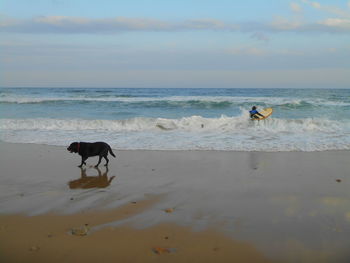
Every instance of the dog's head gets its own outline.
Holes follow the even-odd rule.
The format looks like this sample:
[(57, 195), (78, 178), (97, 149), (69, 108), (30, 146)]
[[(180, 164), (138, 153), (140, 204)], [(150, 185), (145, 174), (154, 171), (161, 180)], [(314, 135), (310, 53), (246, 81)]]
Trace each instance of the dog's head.
[(72, 152), (77, 153), (78, 151), (79, 144), (78, 142), (74, 142), (72, 143), (71, 143), (69, 147), (67, 149), (69, 152), (74, 153)]

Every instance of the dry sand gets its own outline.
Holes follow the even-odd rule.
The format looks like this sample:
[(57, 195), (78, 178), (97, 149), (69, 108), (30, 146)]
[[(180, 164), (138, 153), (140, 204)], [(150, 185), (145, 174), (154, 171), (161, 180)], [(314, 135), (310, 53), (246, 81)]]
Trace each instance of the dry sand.
[(106, 262), (252, 262), (349, 262), (350, 232), (350, 193), (349, 189), (350, 153), (345, 151), (268, 153), (260, 152), (179, 151), (115, 151), (118, 159), (111, 159), (108, 171), (102, 165), (99, 170), (90, 166), (97, 162), (96, 158), (88, 158), (88, 167), (82, 170), (76, 167), (80, 162), (80, 156), (68, 153), (64, 147), (21, 144), (0, 143), (0, 262), (95, 262), (99, 260)]

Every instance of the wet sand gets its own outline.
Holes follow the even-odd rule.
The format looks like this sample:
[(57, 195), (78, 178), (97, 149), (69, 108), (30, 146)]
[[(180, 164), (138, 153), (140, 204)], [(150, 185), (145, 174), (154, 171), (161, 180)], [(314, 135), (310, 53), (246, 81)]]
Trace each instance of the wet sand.
[[(62, 216), (56, 215), (49, 215), (29, 217), (21, 216), (0, 216), (1, 228), (1, 262), (160, 262), (269, 262), (264, 255), (248, 243), (235, 241), (211, 229), (199, 232), (194, 232), (190, 229), (172, 224), (161, 224), (154, 227), (136, 230), (132, 226), (126, 225), (119, 227), (106, 227), (94, 232), (94, 227), (104, 223), (125, 218), (146, 209), (152, 202), (146, 201), (139, 204), (131, 204), (117, 210), (106, 212), (93, 212)], [(74, 233), (86, 224), (83, 232)]]
[[(94, 262), (103, 257), (104, 261), (139, 262), (214, 262), (231, 262), (235, 260), (242, 262), (348, 262), (350, 258), (348, 250), (350, 243), (350, 193), (349, 189), (350, 153), (345, 151), (313, 152), (289, 152), (275, 153), (253, 152), (189, 151), (120, 151), (114, 149), (118, 159), (111, 158), (109, 170), (102, 166), (98, 170), (91, 166), (97, 163), (97, 158), (88, 158), (86, 170), (78, 168), (80, 156), (68, 153), (64, 147), (36, 145), (0, 143), (0, 261), (11, 262), (75, 262), (79, 261)], [(81, 237), (78, 233), (88, 233)]]

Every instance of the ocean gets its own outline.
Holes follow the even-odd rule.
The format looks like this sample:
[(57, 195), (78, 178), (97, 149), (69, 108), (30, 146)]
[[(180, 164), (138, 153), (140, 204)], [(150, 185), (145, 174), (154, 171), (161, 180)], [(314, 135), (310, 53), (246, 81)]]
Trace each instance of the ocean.
[[(307, 151), (350, 150), (350, 89), (247, 89), (195, 88), (191, 89), (135, 88), (0, 88), (0, 140), (4, 142), (27, 143), (67, 146), (74, 141), (105, 141), (116, 149), (187, 150), (261, 151), (277, 152), (282, 151)], [(270, 117), (261, 121), (250, 121), (248, 112), (254, 104), (259, 110), (270, 106), (275, 110)]]

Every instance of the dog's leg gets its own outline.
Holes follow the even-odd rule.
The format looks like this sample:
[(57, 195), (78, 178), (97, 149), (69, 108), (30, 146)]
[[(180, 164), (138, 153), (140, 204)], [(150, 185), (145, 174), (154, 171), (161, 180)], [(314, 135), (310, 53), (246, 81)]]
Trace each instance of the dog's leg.
[(99, 167), (98, 166), (100, 163), (102, 158), (101, 154), (99, 157), (99, 161), (98, 162), (95, 166), (95, 167)]
[(105, 166), (107, 167), (109, 162), (109, 158), (108, 160), (107, 155), (104, 155), (106, 156), (102, 156), (105, 158), (106, 162)]
[(83, 157), (82, 155), (82, 158), (81, 165), (77, 166), (81, 168), (83, 165), (84, 163), (86, 166), (86, 162), (85, 162), (87, 158), (88, 157)]

